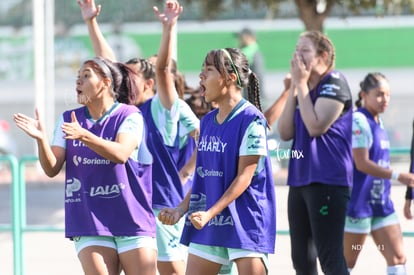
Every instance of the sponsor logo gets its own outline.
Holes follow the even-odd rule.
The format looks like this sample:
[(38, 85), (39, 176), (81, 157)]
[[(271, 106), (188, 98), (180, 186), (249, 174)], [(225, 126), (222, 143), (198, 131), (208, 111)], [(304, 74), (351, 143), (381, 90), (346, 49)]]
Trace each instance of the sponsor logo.
[(233, 226), (234, 224), (234, 220), (233, 222), (232, 216), (228, 216), (226, 217), (222, 215), (218, 215), (216, 216), (208, 222), (208, 226), (222, 226), (229, 225)]
[(73, 163), (77, 166), (81, 165), (79, 164), (86, 165), (109, 165), (110, 163), (110, 161), (106, 159), (98, 158), (94, 157), (96, 158), (91, 159), (84, 157), (86, 158), (79, 157), (81, 156), (74, 155), (73, 158)]
[(390, 144), (389, 140), (381, 140), (380, 143), (381, 149), (388, 149), (390, 148)]
[(73, 163), (77, 166), (81, 163), (82, 159), (80, 156), (78, 156), (74, 155), (73, 158)]
[(389, 168), (390, 166), (390, 161), (382, 160), (384, 159), (379, 159), (377, 163), (378, 165), (385, 168)]
[(227, 143), (221, 141), (221, 138), (217, 136), (204, 136), (199, 140), (198, 147), (198, 151), (211, 152), (217, 152), (222, 153), (224, 152), (227, 145)]
[(202, 178), (207, 177), (222, 177), (224, 173), (222, 172), (224, 171), (211, 170), (205, 169), (202, 167), (197, 167), (196, 172), (197, 170), (197, 174)]
[[(87, 147), (87, 145), (82, 142), (78, 140), (73, 140), (72, 143), (73, 147)], [(111, 142), (112, 138), (113, 137), (105, 137), (102, 139), (109, 140), (110, 140)]]
[(338, 85), (334, 84), (324, 84), (321, 93), (319, 94), (324, 95), (336, 96), (337, 94), (337, 92), (335, 92), (340, 90), (340, 87)]
[(73, 179), (67, 179), (66, 184), (66, 197), (72, 197), (74, 192), (75, 192), (79, 191), (81, 187), (81, 183), (79, 179), (75, 178), (71, 178)]
[(90, 193), (90, 197), (99, 197), (97, 196), (104, 198), (114, 198), (119, 196), (121, 192), (122, 191), (120, 190), (125, 188), (125, 184), (121, 183), (120, 184), (108, 185), (92, 187), (90, 190), (89, 195)]

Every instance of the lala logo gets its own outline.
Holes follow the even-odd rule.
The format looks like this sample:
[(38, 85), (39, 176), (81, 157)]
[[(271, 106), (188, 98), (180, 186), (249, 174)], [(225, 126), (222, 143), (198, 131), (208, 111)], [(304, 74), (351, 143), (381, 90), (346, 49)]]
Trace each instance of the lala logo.
[(121, 190), (125, 189), (126, 185), (124, 183), (120, 183), (120, 184), (107, 185), (103, 186), (91, 187), (90, 194), (91, 197), (95, 197), (98, 196), (102, 198), (114, 198), (119, 196), (121, 192)]
[(80, 162), (81, 164), (82, 157), (74, 155), (73, 158), (73, 163), (77, 166), (79, 166)]

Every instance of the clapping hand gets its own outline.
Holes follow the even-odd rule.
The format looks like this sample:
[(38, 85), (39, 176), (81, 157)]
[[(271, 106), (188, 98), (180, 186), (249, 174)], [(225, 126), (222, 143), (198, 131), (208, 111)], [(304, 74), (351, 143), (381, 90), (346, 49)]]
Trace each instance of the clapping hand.
[(40, 119), (38, 110), (36, 108), (35, 113), (35, 118), (27, 117), (29, 116), (20, 113), (14, 114), (13, 118), (17, 126), (33, 138), (40, 140), (46, 137), (46, 135), (43, 124)]

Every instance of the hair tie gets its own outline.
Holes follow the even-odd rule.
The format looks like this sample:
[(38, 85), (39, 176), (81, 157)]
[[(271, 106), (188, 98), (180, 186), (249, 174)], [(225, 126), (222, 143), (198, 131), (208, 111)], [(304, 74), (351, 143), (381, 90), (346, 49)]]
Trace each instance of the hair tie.
[(242, 85), (241, 80), (235, 65), (232, 59), (230, 54), (227, 50), (223, 48), (224, 49), (221, 49), (225, 54), (229, 60), (234, 71), (237, 77), (237, 82), (238, 86), (242, 87)]
[(110, 69), (108, 66), (102, 59), (98, 58), (95, 58), (91, 60), (91, 61), (98, 65), (98, 66), (103, 72), (105, 76), (111, 80), (111, 87), (114, 88), (114, 83), (111, 70)]

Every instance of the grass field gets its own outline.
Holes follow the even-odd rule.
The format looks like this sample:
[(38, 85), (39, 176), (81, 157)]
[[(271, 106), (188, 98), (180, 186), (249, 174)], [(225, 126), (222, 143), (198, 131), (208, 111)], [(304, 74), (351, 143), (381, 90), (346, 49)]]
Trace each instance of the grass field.
[[(325, 31), (335, 44), (337, 55), (337, 67), (342, 69), (373, 68), (406, 68), (414, 65), (414, 56), (411, 49), (414, 44), (414, 17), (390, 17), (381, 19), (373, 17), (369, 18), (327, 19), (325, 25)], [(238, 40), (235, 33), (243, 27), (248, 26), (256, 31), (257, 37), (266, 62), (266, 70), (271, 71), (285, 71), (288, 67), (298, 36), (303, 30), (303, 24), (297, 19), (293, 20), (255, 21), (250, 20), (207, 22), (180, 22), (178, 26), (178, 51), (177, 55), (180, 69), (184, 72), (190, 72), (199, 71), (202, 62), (207, 51), (218, 48), (238, 46)], [(161, 30), (159, 23), (147, 23), (125, 24), (122, 34), (138, 45), (143, 56), (149, 56), (157, 52), (159, 45)], [(75, 38), (82, 41), (84, 45), (90, 45), (85, 26), (78, 26)], [(103, 32), (107, 35), (111, 34), (111, 27), (107, 26)]]
[[(393, 68), (410, 67), (414, 65), (414, 56), (411, 51), (414, 44), (414, 27), (382, 27), (375, 29), (371, 28), (325, 29), (327, 33), (335, 44), (337, 56), (336, 64), (338, 68), (362, 68), (389, 67)], [(205, 31), (203, 32), (188, 32), (178, 33), (178, 57), (180, 69), (184, 71), (198, 71), (206, 52), (211, 49), (227, 47), (237, 47), (237, 39), (232, 31)], [(279, 70), (286, 70), (297, 40), (298, 36), (302, 30), (258, 30), (257, 35), (266, 63), (266, 69), (270, 71)], [(145, 56), (151, 55), (158, 46), (160, 34), (136, 34), (127, 34), (139, 44)]]

